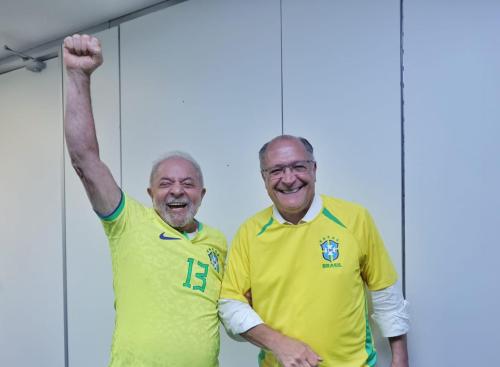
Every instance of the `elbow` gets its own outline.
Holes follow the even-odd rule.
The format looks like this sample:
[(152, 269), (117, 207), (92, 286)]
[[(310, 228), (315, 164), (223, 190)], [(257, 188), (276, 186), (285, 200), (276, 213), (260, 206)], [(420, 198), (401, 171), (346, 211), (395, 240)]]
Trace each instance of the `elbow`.
[(79, 164), (75, 161), (72, 159), (71, 163), (73, 168), (80, 179), (84, 179), (84, 175), (83, 170)]
[(95, 167), (97, 162), (99, 162), (99, 158), (91, 154), (73, 154), (72, 155), (70, 151), (71, 164), (73, 168), (82, 181), (87, 176), (87, 172), (91, 167)]

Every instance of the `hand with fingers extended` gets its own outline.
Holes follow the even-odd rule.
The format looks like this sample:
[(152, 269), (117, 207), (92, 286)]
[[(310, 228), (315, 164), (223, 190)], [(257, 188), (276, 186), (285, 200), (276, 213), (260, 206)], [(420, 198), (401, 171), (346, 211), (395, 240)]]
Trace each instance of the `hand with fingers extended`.
[(282, 335), (280, 336), (273, 346), (272, 351), (284, 367), (318, 367), (320, 362), (322, 361), (321, 357), (314, 352), (308, 345), (298, 340)]
[(64, 38), (63, 53), (64, 63), (68, 72), (72, 71), (81, 72), (88, 76), (102, 64), (103, 60), (101, 46), (99, 40), (92, 36), (75, 34), (75, 35)]

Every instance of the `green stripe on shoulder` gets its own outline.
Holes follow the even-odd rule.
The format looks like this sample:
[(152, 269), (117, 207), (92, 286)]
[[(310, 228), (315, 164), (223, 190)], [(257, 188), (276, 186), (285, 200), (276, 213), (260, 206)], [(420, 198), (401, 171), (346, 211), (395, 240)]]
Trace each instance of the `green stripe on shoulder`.
[(106, 216), (101, 216), (98, 212), (97, 215), (104, 221), (112, 221), (118, 217), (121, 213), (123, 210), (125, 203), (125, 197), (123, 193), (123, 191), (121, 191), (121, 196), (119, 204), (115, 210), (110, 214)]
[(273, 222), (273, 218), (272, 216), (266, 224), (265, 224), (257, 235), (258, 236), (259, 236), (264, 233), (267, 229)]
[(323, 208), (322, 213), (324, 215), (331, 220), (341, 226), (345, 228), (347, 227), (336, 217), (329, 211), (328, 212), (327, 208)]

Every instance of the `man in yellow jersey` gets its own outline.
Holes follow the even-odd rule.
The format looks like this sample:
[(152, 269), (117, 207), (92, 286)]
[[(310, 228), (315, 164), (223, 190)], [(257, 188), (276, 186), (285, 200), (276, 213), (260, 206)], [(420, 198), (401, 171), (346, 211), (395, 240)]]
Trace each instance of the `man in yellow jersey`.
[(154, 210), (144, 206), (122, 192), (107, 167), (100, 159), (91, 105), (90, 86), (90, 75), (102, 62), (101, 48), (98, 39), (87, 35), (75, 35), (64, 40), (64, 62), (67, 72), (65, 126), (66, 141), (71, 161), (85, 188), (93, 208), (101, 219), (110, 245), (112, 260), (116, 315), (110, 362), (110, 367), (218, 367), (219, 333), (217, 306), (226, 252), (226, 240), (220, 232), (197, 221), (194, 217), (205, 193), (202, 173), (198, 164), (187, 153), (173, 152), (157, 161), (152, 169), (148, 191), (153, 203)]
[(230, 334), (239, 335), (262, 348), (259, 358), (260, 367), (295, 366), (350, 367), (375, 366), (377, 357), (368, 316), (365, 286), (371, 291), (374, 310), (373, 318), (377, 321), (384, 336), (388, 337), (392, 352), (392, 367), (408, 367), (406, 336), (408, 329), (408, 315), (401, 291), (395, 286), (397, 275), (372, 219), (366, 209), (353, 203), (315, 193), (316, 165), (311, 144), (306, 139), (284, 135), (277, 137), (264, 145), (259, 153), (262, 175), (268, 193), (274, 205), (254, 215), (241, 226), (233, 241), (223, 282), (219, 310), (223, 322)]

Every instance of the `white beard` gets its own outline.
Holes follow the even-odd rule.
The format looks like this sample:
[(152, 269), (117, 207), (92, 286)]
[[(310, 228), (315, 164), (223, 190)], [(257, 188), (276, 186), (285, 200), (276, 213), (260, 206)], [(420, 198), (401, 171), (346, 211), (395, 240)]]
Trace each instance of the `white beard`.
[(156, 211), (165, 222), (174, 228), (181, 228), (186, 226), (192, 222), (199, 206), (199, 204), (195, 205), (190, 201), (187, 202), (187, 214), (180, 214), (170, 213), (167, 204), (164, 202), (157, 202), (155, 199), (153, 202), (153, 206)]

